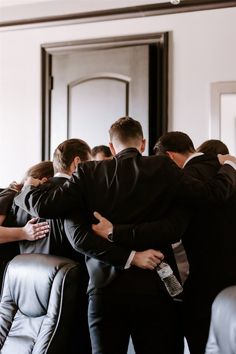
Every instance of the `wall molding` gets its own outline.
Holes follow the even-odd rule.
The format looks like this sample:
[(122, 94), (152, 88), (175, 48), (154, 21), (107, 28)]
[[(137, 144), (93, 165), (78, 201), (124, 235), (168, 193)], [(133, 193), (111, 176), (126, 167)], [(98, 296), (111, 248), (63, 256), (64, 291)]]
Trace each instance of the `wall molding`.
[(221, 96), (225, 94), (236, 94), (236, 81), (227, 81), (225, 82), (216, 82), (211, 84), (211, 136), (216, 137), (221, 140)]
[(223, 1), (219, 0), (184, 0), (178, 5), (174, 5), (169, 2), (145, 5), (133, 6), (122, 8), (116, 8), (104, 10), (91, 11), (78, 13), (73, 13), (64, 15), (37, 17), (7, 21), (0, 21), (0, 29), (3, 28), (7, 29), (16, 27), (29, 26), (31, 27), (63, 25), (74, 23), (82, 23), (108, 21), (131, 18), (134, 18), (163, 15), (197, 11), (226, 8), (231, 7), (236, 7), (236, 3), (235, 0), (227, 0)]

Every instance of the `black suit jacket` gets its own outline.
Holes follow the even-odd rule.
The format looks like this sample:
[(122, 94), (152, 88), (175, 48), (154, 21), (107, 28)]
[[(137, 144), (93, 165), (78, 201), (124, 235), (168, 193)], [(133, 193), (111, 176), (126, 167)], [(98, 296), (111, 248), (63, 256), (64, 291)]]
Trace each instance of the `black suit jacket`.
[[(235, 191), (227, 201), (217, 200), (213, 203), (193, 203), (191, 209), (180, 209), (172, 208), (168, 213), (168, 218), (164, 218), (150, 223), (144, 223), (136, 225), (114, 225), (113, 238), (118, 244), (133, 247), (140, 244), (144, 247), (152, 243), (154, 247), (164, 240), (168, 240), (175, 243), (182, 234), (182, 241), (186, 251), (190, 267), (190, 274), (184, 286), (186, 303), (189, 303), (192, 310), (197, 311), (210, 311), (210, 305), (217, 294), (226, 287), (236, 283), (235, 251), (236, 245), (235, 231), (236, 227), (235, 210), (236, 204), (236, 195)], [(189, 176), (206, 181), (216, 176), (220, 168), (219, 162), (214, 156), (206, 155), (193, 157), (186, 165), (183, 171)]]
[[(228, 286), (236, 284), (236, 260), (235, 258), (236, 240), (235, 234), (236, 226), (235, 212), (236, 208), (236, 192), (224, 203), (218, 203), (210, 207), (203, 204), (201, 207), (196, 209), (192, 221), (183, 236), (182, 240), (189, 260), (190, 268), (190, 274), (185, 284), (185, 290), (187, 301), (191, 301), (196, 305), (210, 309), (210, 306), (217, 294), (223, 289)], [(196, 177), (203, 180), (206, 180), (215, 176), (220, 167), (217, 159), (209, 155), (201, 155), (190, 160), (185, 167), (185, 172), (189, 175)]]
[[(192, 198), (199, 202), (203, 199), (207, 200), (223, 199), (231, 193), (235, 183), (235, 173), (230, 166), (225, 166), (211, 184), (206, 184), (187, 178), (181, 170), (165, 156), (142, 157), (134, 147), (122, 151), (113, 159), (99, 162), (95, 161), (80, 164), (77, 171), (70, 180), (60, 187), (42, 186), (41, 188), (27, 187), (16, 199), (17, 203), (32, 214), (44, 217), (56, 217), (60, 215), (69, 219), (72, 212), (76, 210), (83, 219), (76, 222), (70, 219), (68, 228), (75, 248), (93, 258), (88, 260), (88, 268), (91, 278), (91, 287), (101, 288), (109, 284), (107, 288), (111, 288), (117, 284), (116, 291), (142, 292), (154, 293), (161, 287), (159, 279), (154, 272), (132, 267), (128, 270), (123, 270), (131, 249), (117, 246), (92, 234), (88, 227), (93, 221), (93, 211), (97, 210), (113, 222), (127, 224), (154, 221), (165, 216), (176, 197), (176, 191), (179, 191), (179, 198), (192, 203)], [(172, 267), (176, 269), (174, 258), (169, 240), (161, 244), (161, 248)], [(138, 251), (148, 248), (140, 245), (134, 248)], [(110, 282), (116, 274), (116, 282)]]
[[(85, 259), (84, 255), (75, 250), (71, 245), (66, 235), (65, 226), (65, 222), (63, 218), (57, 218), (51, 219), (39, 218), (38, 222), (44, 221), (46, 220), (49, 224), (50, 227), (49, 232), (46, 237), (35, 241), (31, 241), (25, 240), (19, 242), (19, 249), (20, 253), (37, 253), (50, 254), (65, 257), (73, 260), (79, 263), (81, 268), (80, 279), (80, 287), (81, 293), (85, 293), (88, 285), (88, 278), (89, 280), (87, 269), (85, 263)], [(12, 226), (19, 227), (23, 227), (33, 216), (18, 206), (13, 202), (11, 213)], [(63, 184), (68, 180), (63, 177), (53, 177), (48, 181), (48, 186), (54, 187), (58, 187)]]
[[(39, 222), (47, 220), (49, 224), (50, 228), (48, 233), (46, 237), (33, 242), (25, 240), (19, 242), (20, 248), (20, 253), (39, 253), (52, 254), (58, 256), (66, 257), (74, 260), (79, 262), (84, 261), (84, 257), (72, 247), (66, 236), (64, 222), (64, 218), (59, 218), (49, 219), (41, 218), (37, 221)], [(32, 217), (28, 212), (18, 206), (13, 202), (11, 213), (12, 224), (14, 222), (14, 226), (21, 227), (25, 225)], [(48, 181), (48, 186), (57, 187), (64, 184), (68, 179), (64, 177), (53, 177)]]
[[(0, 215), (3, 215), (7, 217), (4, 221), (2, 226), (7, 227), (11, 227), (13, 226), (11, 218), (9, 214), (12, 206), (13, 200), (17, 192), (10, 189), (11, 188), (7, 188), (0, 191)], [(4, 243), (0, 244), (0, 287), (1, 285), (2, 279), (6, 265), (13, 257), (19, 253), (19, 251), (18, 242), (10, 242), (8, 243)]]
[[(83, 261), (84, 257), (73, 249), (71, 245), (66, 236), (63, 218), (57, 218), (53, 219), (47, 219), (50, 226), (49, 234), (44, 238), (33, 242), (27, 240), (19, 242), (20, 246), (20, 253), (38, 253), (51, 254), (66, 257), (72, 259), (76, 261)], [(21, 227), (25, 225), (32, 217), (32, 216), (13, 202), (12, 211), (11, 209), (12, 222), (17, 226)], [(61, 177), (54, 177), (49, 179), (48, 186), (54, 186), (52, 187), (63, 185), (67, 180), (67, 178)], [(39, 219), (38, 222), (45, 221), (46, 219)]]

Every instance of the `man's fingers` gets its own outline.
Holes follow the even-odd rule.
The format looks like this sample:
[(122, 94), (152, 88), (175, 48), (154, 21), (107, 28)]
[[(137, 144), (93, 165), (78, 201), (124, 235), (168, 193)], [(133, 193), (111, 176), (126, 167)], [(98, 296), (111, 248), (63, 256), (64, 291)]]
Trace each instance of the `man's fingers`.
[(47, 221), (43, 221), (45, 222), (41, 222), (36, 224), (35, 225), (36, 228), (45, 227), (49, 227), (49, 225)]
[(158, 263), (162, 261), (162, 260), (165, 258), (161, 256), (153, 255), (153, 259), (154, 261), (158, 261)]
[(150, 256), (148, 257), (154, 261), (158, 261), (159, 262), (163, 260), (164, 258), (164, 256), (160, 251), (152, 250), (151, 251), (148, 256)]
[(31, 219), (28, 221), (28, 223), (33, 224), (35, 224), (37, 222), (38, 218), (39, 217), (35, 217)]
[(45, 232), (44, 234), (38, 236), (34, 239), (41, 239), (46, 237), (47, 236)]
[(35, 230), (34, 235), (34, 239), (38, 239), (43, 238), (46, 236), (49, 231), (49, 227), (40, 227), (42, 228), (37, 228), (39, 229)]
[(46, 222), (44, 223), (36, 224), (34, 225), (34, 229), (37, 230), (49, 229), (50, 227), (48, 223)]
[(47, 235), (48, 234), (44, 233), (43, 234), (35, 236), (34, 238), (35, 239), (31, 241), (35, 241), (46, 237)]
[(153, 269), (157, 266), (156, 261), (150, 260), (148, 261), (150, 262), (148, 262), (151, 267), (151, 269)]
[(156, 257), (153, 257), (149, 259), (149, 264), (153, 266), (153, 268), (154, 268), (161, 263), (161, 259)]
[(151, 269), (153, 269), (158, 265), (159, 265), (164, 258), (164, 256), (160, 251), (156, 250), (151, 250), (151, 254), (149, 256), (149, 263), (153, 268)]
[(34, 227), (34, 231), (37, 235), (38, 233), (41, 234), (46, 232), (47, 233), (49, 231), (50, 227), (48, 223), (46, 222), (41, 222), (43, 223), (35, 224)]
[(103, 218), (101, 214), (96, 211), (94, 213), (95, 218), (99, 220), (101, 222)]
[(153, 256), (156, 258), (163, 260), (164, 258), (164, 257), (163, 253), (158, 250), (153, 250)]

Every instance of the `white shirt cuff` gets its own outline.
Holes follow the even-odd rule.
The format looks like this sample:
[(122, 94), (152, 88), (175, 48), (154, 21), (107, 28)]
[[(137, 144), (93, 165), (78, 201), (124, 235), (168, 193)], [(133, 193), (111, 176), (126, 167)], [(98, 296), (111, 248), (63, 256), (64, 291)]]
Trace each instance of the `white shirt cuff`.
[(126, 269), (130, 268), (131, 264), (132, 261), (136, 252), (135, 251), (131, 251), (130, 255), (125, 265), (124, 269)]
[(228, 164), (234, 168), (236, 171), (236, 163), (232, 162), (234, 161), (227, 160), (223, 163), (226, 164)]

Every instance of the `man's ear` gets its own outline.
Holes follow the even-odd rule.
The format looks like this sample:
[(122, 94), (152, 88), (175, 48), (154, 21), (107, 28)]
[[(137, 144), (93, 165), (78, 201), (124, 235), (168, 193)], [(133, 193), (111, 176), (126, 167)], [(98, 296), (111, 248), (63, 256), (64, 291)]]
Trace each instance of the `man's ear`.
[(173, 160), (178, 167), (183, 168), (183, 166), (185, 159), (183, 159), (183, 155), (181, 153), (168, 151), (166, 152), (169, 157)]
[(140, 146), (140, 151), (142, 154), (145, 150), (146, 144), (146, 139), (142, 139), (141, 148)]
[(175, 161), (175, 153), (170, 151), (166, 151), (166, 153), (170, 158), (171, 159), (174, 161)]
[(45, 183), (49, 180), (48, 179), (47, 177), (43, 177), (40, 181), (41, 184)]
[(71, 174), (75, 172), (79, 163), (81, 162), (81, 160), (79, 156), (76, 156), (71, 163), (68, 173), (69, 171), (69, 174)]
[(80, 162), (81, 164), (81, 160), (79, 156), (76, 156), (73, 161), (73, 162), (75, 166), (75, 169), (77, 167)]
[(117, 155), (116, 154), (116, 151), (114, 146), (112, 142), (110, 142), (109, 145), (109, 147), (113, 156)]

